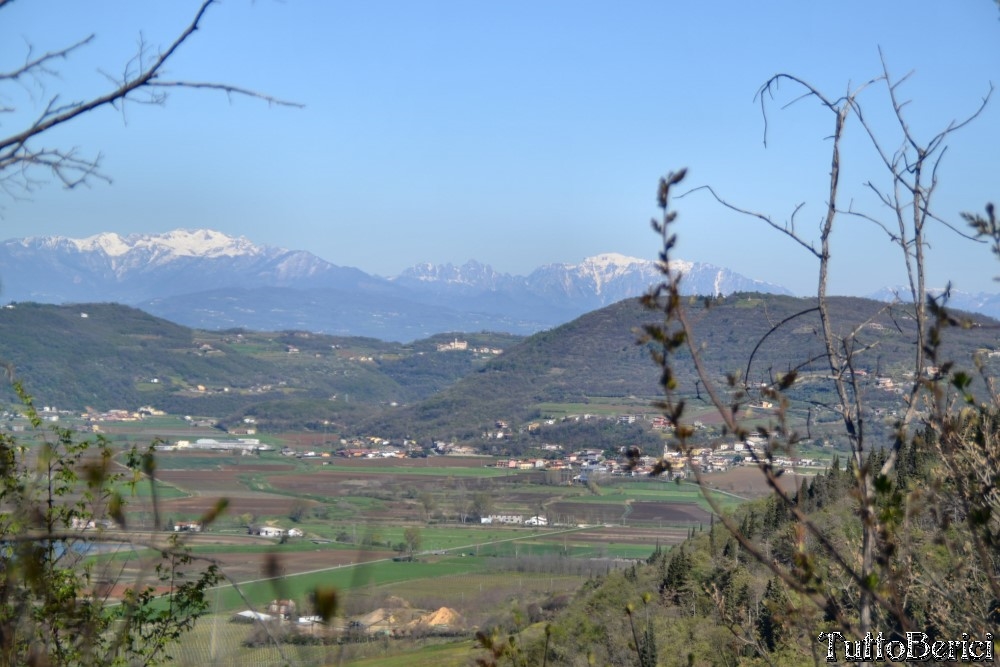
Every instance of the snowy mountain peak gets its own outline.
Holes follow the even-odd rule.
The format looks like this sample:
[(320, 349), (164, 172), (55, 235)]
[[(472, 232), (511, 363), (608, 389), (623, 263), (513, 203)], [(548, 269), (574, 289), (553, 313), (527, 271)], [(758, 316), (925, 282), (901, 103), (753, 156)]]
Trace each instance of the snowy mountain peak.
[[(105, 233), (79, 239), (54, 236), (0, 241), (0, 274), (5, 300), (55, 303), (109, 301), (135, 305), (182, 324), (204, 328), (244, 327), (276, 331), (291, 328), (351, 335), (424, 336), (434, 332), (492, 330), (528, 333), (557, 325), (590, 310), (643, 294), (663, 279), (657, 262), (611, 252), (594, 255), (578, 262), (542, 266), (525, 276), (502, 273), (474, 259), (461, 265), (421, 263), (393, 278), (376, 278), (357, 269), (338, 267), (308, 252), (260, 245), (210, 229), (177, 230), (156, 234)], [(684, 294), (716, 295), (744, 291), (788, 292), (782, 288), (756, 281), (718, 266), (674, 260), (670, 267), (685, 275), (681, 285)]]
[[(567, 270), (583, 271), (592, 273), (598, 271), (607, 276), (618, 275), (637, 270), (649, 272), (655, 270), (657, 265), (655, 261), (628, 256), (618, 253), (604, 253), (583, 259), (578, 265), (566, 265)], [(671, 260), (671, 268), (681, 273), (689, 273), (695, 266), (691, 261), (679, 260)]]
[(109, 256), (120, 256), (127, 253), (130, 247), (121, 236), (116, 233), (104, 233), (82, 239), (64, 239), (71, 245), (76, 247), (78, 251), (83, 252), (99, 251)]
[(648, 264), (650, 260), (646, 260), (628, 256), (618, 253), (604, 253), (586, 258), (577, 266), (598, 267), (605, 270), (612, 270), (628, 268), (640, 264)]
[(116, 233), (104, 233), (82, 239), (64, 239), (81, 252), (100, 252), (110, 257), (120, 257), (136, 250), (142, 250), (161, 257), (194, 257), (209, 258), (242, 256), (259, 254), (262, 250), (244, 237), (231, 237), (221, 232), (206, 229), (192, 230), (179, 229), (161, 234), (134, 234), (123, 237)]
[(483, 264), (475, 260), (470, 260), (461, 266), (456, 266), (450, 263), (438, 265), (430, 263), (421, 263), (403, 271), (400, 275), (390, 279), (401, 284), (414, 282), (427, 283), (444, 283), (456, 285), (479, 286), (487, 286), (494, 283), (498, 279), (498, 275), (491, 266)]

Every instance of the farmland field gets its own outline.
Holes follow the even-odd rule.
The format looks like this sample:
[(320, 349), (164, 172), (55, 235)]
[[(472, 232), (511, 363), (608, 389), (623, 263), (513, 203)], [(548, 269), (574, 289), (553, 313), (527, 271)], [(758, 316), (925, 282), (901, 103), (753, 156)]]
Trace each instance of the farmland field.
[[(198, 557), (212, 559), (240, 589), (222, 585), (212, 593), (212, 612), (176, 652), (176, 665), (319, 665), (342, 660), (347, 664), (386, 664), (401, 652), (398, 664), (466, 665), (478, 655), (470, 638), (473, 627), (488, 627), (495, 615), (532, 601), (539, 603), (572, 593), (589, 578), (648, 557), (656, 548), (669, 548), (710, 524), (710, 508), (697, 487), (648, 478), (600, 477), (595, 487), (569, 483), (569, 476), (493, 467), (493, 458), (437, 456), (417, 459), (286, 458), (273, 451), (250, 457), (211, 452), (165, 452), (157, 458), (158, 512), (154, 517), (148, 488), (128, 500), (133, 525), (151, 527), (155, 516), (163, 523), (198, 519), (225, 497), (228, 510), (205, 531), (182, 536)], [(292, 599), (308, 611), (309, 594), (319, 586), (338, 589), (343, 604), (338, 624), (391, 608), (393, 639), (373, 639), (337, 646), (245, 647), (244, 642), (263, 633), (259, 626), (231, 622), (234, 613), (251, 607), (260, 611), (275, 599)], [(443, 609), (456, 615), (458, 637), (410, 637), (403, 629), (408, 619)], [(755, 470), (739, 470), (736, 474), (714, 476), (720, 507), (732, 507), (756, 489)], [(490, 513), (543, 517), (548, 526), (484, 524), (467, 509), (475, 500)], [(298, 528), (303, 534), (286, 540), (247, 534), (247, 525)], [(407, 529), (420, 535), (414, 562), (398, 562)], [(126, 562), (125, 572), (138, 573), (148, 557), (140, 550), (115, 557)]]
[[(753, 466), (736, 466), (727, 471), (706, 476), (705, 480), (708, 487), (725, 491), (748, 497), (757, 497), (768, 494), (768, 487), (765, 479), (760, 470)], [(813, 475), (785, 474), (778, 478), (778, 483), (784, 491), (794, 493), (798, 488), (804, 477), (808, 479)]]
[[(534, 595), (554, 597), (572, 594), (593, 572), (580, 570), (576, 573), (519, 572), (510, 568), (514, 561), (468, 558), (463, 560), (445, 559), (437, 563), (383, 563), (344, 569), (338, 573), (291, 578), (277, 587), (269, 582), (244, 587), (248, 598), (263, 603), (277, 595), (297, 595), (319, 582), (335, 585), (348, 593), (344, 606), (344, 618), (334, 625), (343, 626), (347, 618), (368, 615), (374, 610), (387, 609), (400, 622), (430, 610), (445, 608), (452, 612), (456, 629), (469, 632), (489, 622), (491, 616), (530, 591)], [(390, 652), (389, 639), (337, 646), (305, 646), (283, 645), (280, 650), (272, 646), (246, 647), (245, 639), (260, 631), (252, 625), (234, 623), (230, 612), (242, 607), (229, 590), (220, 589), (211, 595), (213, 612), (199, 623), (194, 632), (174, 653), (174, 665), (281, 665), (286, 660), (298, 666), (345, 663), (382, 664)], [(439, 660), (449, 656), (444, 664), (467, 665), (476, 654), (473, 642), (467, 638), (409, 639), (403, 637), (392, 640), (391, 654), (404, 649)], [(418, 661), (405, 660), (395, 664), (422, 664)]]

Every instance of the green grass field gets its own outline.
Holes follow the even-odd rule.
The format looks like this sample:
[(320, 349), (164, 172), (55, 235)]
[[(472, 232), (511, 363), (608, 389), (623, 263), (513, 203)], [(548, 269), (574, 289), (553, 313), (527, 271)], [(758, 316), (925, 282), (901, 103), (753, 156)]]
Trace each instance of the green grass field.
[(230, 586), (218, 589), (217, 605), (219, 610), (234, 611), (247, 608), (243, 597), (255, 606), (262, 605), (277, 597), (304, 600), (318, 587), (332, 587), (344, 591), (371, 585), (380, 585), (417, 579), (425, 579), (461, 573), (485, 571), (490, 564), (484, 559), (470, 558), (448, 558), (435, 562), (376, 562), (336, 568), (319, 572), (288, 576), (280, 579), (244, 583), (239, 586), (243, 596)]
[(659, 410), (652, 406), (653, 397), (628, 399), (617, 397), (593, 397), (586, 403), (561, 403), (545, 402), (539, 403), (535, 406), (543, 416), (551, 418), (561, 418), (572, 415), (592, 414), (596, 415), (613, 416), (623, 414), (660, 414)]
[(484, 466), (493, 459), (483, 459), (484, 467), (432, 467), (414, 466), (391, 468), (383, 466), (367, 468), (359, 466), (339, 465), (332, 463), (323, 467), (323, 471), (328, 471), (350, 473), (359, 477), (367, 475), (384, 475), (389, 472), (398, 477), (403, 478), (408, 476), (423, 477), (431, 476), (440, 477), (446, 480), (452, 478), (485, 477), (502, 477), (510, 474), (508, 470)]
[(170, 652), (173, 658), (168, 664), (177, 667), (302, 667), (324, 667), (338, 665), (357, 665), (375, 667), (467, 667), (480, 655), (471, 639), (451, 640), (442, 643), (412, 644), (413, 648), (397, 653), (398, 647), (387, 640), (355, 645), (305, 646), (285, 644), (278, 648), (273, 646), (247, 647), (242, 644), (256, 631), (254, 625), (233, 623), (228, 615), (218, 614), (203, 618), (181, 644), (174, 646)]
[[(119, 482), (115, 487), (115, 489), (125, 500), (131, 497), (149, 499), (153, 497), (152, 488), (148, 480), (141, 480), (133, 486), (127, 482)], [(156, 481), (156, 493), (157, 497), (162, 500), (176, 498), (190, 497), (190, 493), (176, 486), (159, 481)]]
[[(172, 651), (173, 665), (218, 667), (291, 664), (301, 667), (342, 664), (373, 665), (432, 665), (439, 667), (468, 665), (483, 652), (477, 650), (469, 630), (469, 638), (458, 639), (392, 640), (377, 638), (358, 644), (319, 646), (282, 645), (281, 649), (271, 646), (249, 648), (242, 643), (256, 631), (253, 625), (232, 622), (232, 610), (226, 609), (226, 593), (221, 589), (211, 596), (212, 612), (199, 621), (191, 634)], [(573, 592), (586, 580), (586, 576), (495, 571), (480, 567), (462, 572), (440, 574), (441, 567), (428, 568), (419, 563), (393, 563), (407, 577), (397, 580), (377, 574), (369, 579), (354, 581), (347, 604), (359, 611), (366, 612), (381, 605), (389, 595), (428, 612), (443, 606), (457, 610), (464, 621), (470, 613), (474, 622), (496, 611), (489, 605), (479, 605), (481, 600), (491, 600), (493, 605), (506, 605), (504, 601), (518, 598), (526, 592), (560, 594)], [(444, 561), (435, 565), (455, 571), (455, 562)], [(270, 589), (268, 600), (278, 595), (279, 591)]]
[[(679, 484), (667, 481), (631, 480), (623, 478), (612, 478), (605, 484), (598, 483), (600, 494), (564, 499), (568, 502), (596, 503), (615, 502), (624, 502), (628, 500), (639, 500), (669, 502), (694, 503), (706, 511), (711, 511), (711, 507), (701, 491), (696, 485), (683, 483)], [(727, 494), (711, 491), (713, 498), (724, 509), (729, 509), (740, 504), (740, 500)]]

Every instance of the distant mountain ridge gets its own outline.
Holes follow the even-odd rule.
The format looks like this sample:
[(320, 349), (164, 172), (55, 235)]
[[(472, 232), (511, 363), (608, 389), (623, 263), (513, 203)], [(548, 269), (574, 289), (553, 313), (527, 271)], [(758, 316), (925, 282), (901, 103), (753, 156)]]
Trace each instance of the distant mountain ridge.
[[(412, 288), (423, 288), (439, 293), (480, 293), (486, 291), (521, 291), (538, 296), (580, 298), (593, 302), (595, 308), (641, 294), (661, 278), (656, 262), (613, 253), (606, 253), (584, 259), (579, 264), (550, 264), (540, 267), (527, 276), (496, 273), (490, 266), (472, 260), (459, 267), (450, 264), (436, 265), (426, 263), (409, 268), (391, 281)], [(688, 293), (722, 295), (743, 291), (754, 291), (791, 295), (788, 290), (780, 286), (750, 279), (729, 270), (706, 264), (675, 260), (671, 267), (685, 275), (683, 284)]]
[(202, 291), (209, 285), (214, 288), (239, 287), (291, 286), (302, 288), (336, 285), (347, 287), (371, 278), (360, 270), (338, 267), (309, 253), (255, 245), (244, 237), (233, 237), (209, 230), (177, 230), (163, 234), (123, 236), (107, 233), (81, 239), (49, 236), (7, 240), (0, 245), (0, 294), (8, 301), (37, 301), (47, 303), (109, 301), (133, 305), (153, 298)]
[[(232, 237), (214, 230), (178, 230), (157, 234), (100, 234), (82, 239), (51, 236), (9, 240), (0, 244), (0, 296), (5, 301), (32, 301), (46, 303), (115, 302), (131, 305), (181, 324), (205, 329), (246, 328), (260, 330), (298, 329), (342, 335), (362, 335), (388, 340), (413, 340), (441, 332), (490, 330), (527, 334), (562, 324), (588, 311), (643, 293), (661, 278), (655, 262), (608, 252), (573, 264), (548, 264), (523, 277), (499, 272), (475, 260), (461, 266), (419, 264), (390, 279), (374, 276), (355, 268), (337, 266), (305, 251), (257, 245), (244, 237)], [(791, 294), (787, 289), (748, 278), (730, 270), (701, 263), (677, 262), (675, 267), (685, 275), (682, 285), (687, 294), (723, 295), (743, 291)]]
[[(1000, 319), (1000, 294), (983, 292), (977, 293), (972, 293), (955, 290), (951, 290), (947, 304), (948, 308), (987, 315), (995, 319)], [(900, 301), (907, 302), (911, 300), (909, 288), (901, 287), (884, 288), (870, 294), (866, 298), (889, 303)], [(942, 288), (928, 288), (928, 293), (937, 296), (946, 291)]]

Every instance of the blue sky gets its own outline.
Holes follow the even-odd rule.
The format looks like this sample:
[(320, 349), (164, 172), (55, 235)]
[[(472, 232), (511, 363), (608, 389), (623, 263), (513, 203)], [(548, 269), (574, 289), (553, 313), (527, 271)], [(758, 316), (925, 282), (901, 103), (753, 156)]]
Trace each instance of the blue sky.
[[(813, 232), (824, 209), (832, 117), (809, 100), (781, 110), (799, 91), (784, 85), (771, 109), (768, 148), (763, 147), (763, 120), (753, 95), (776, 72), (794, 73), (833, 96), (880, 73), (879, 45), (896, 77), (914, 71), (902, 90), (912, 126), (921, 137), (973, 112), (993, 82), (1000, 86), (1000, 11), (991, 0), (672, 2), (509, 1), (505, 2), (380, 2), (229, 0), (213, 8), (169, 68), (172, 78), (232, 83), (305, 104), (300, 110), (207, 92), (175, 91), (163, 108), (129, 104), (122, 113), (106, 108), (52, 134), (51, 141), (103, 156), (103, 168), (114, 182), (66, 192), (53, 182), (20, 200), (3, 199), (0, 238), (55, 234), (82, 237), (102, 232), (162, 232), (177, 228), (213, 228), (263, 244), (308, 250), (336, 264), (388, 276), (421, 261), (461, 263), (474, 258), (505, 272), (526, 274), (539, 265), (612, 252), (653, 259), (659, 246), (649, 227), (658, 177), (671, 169), (690, 168), (689, 186), (709, 184), (732, 202), (785, 220), (800, 201), (799, 230)], [(108, 87), (102, 72), (119, 73), (141, 35), (153, 46), (165, 47), (190, 19), (198, 2), (50, 1), (15, 2), (0, 13), (0, 71), (23, 60), (28, 45), (45, 52), (95, 32), (97, 40), (60, 67), (61, 78), (18, 87), (0, 86), (0, 95), (19, 112), (0, 116), (0, 135), (6, 135), (57, 91), (67, 101)], [(814, 288), (815, 260), (756, 221), (732, 215), (701, 193), (674, 202), (680, 215), (678, 257), (724, 266), (805, 294)], [(1000, 198), (1000, 92), (979, 119), (952, 139), (941, 169), (937, 211), (946, 220)], [(903, 282), (900, 254), (872, 224), (844, 217), (835, 239), (832, 292), (860, 294)], [(936, 226), (931, 233), (932, 285), (951, 280), (964, 291), (1000, 291), (992, 277), (1000, 271), (987, 250)], [(843, 194), (878, 214), (861, 184), (886, 177), (855, 125), (844, 144)], [(884, 88), (872, 88), (862, 100), (892, 146)]]

